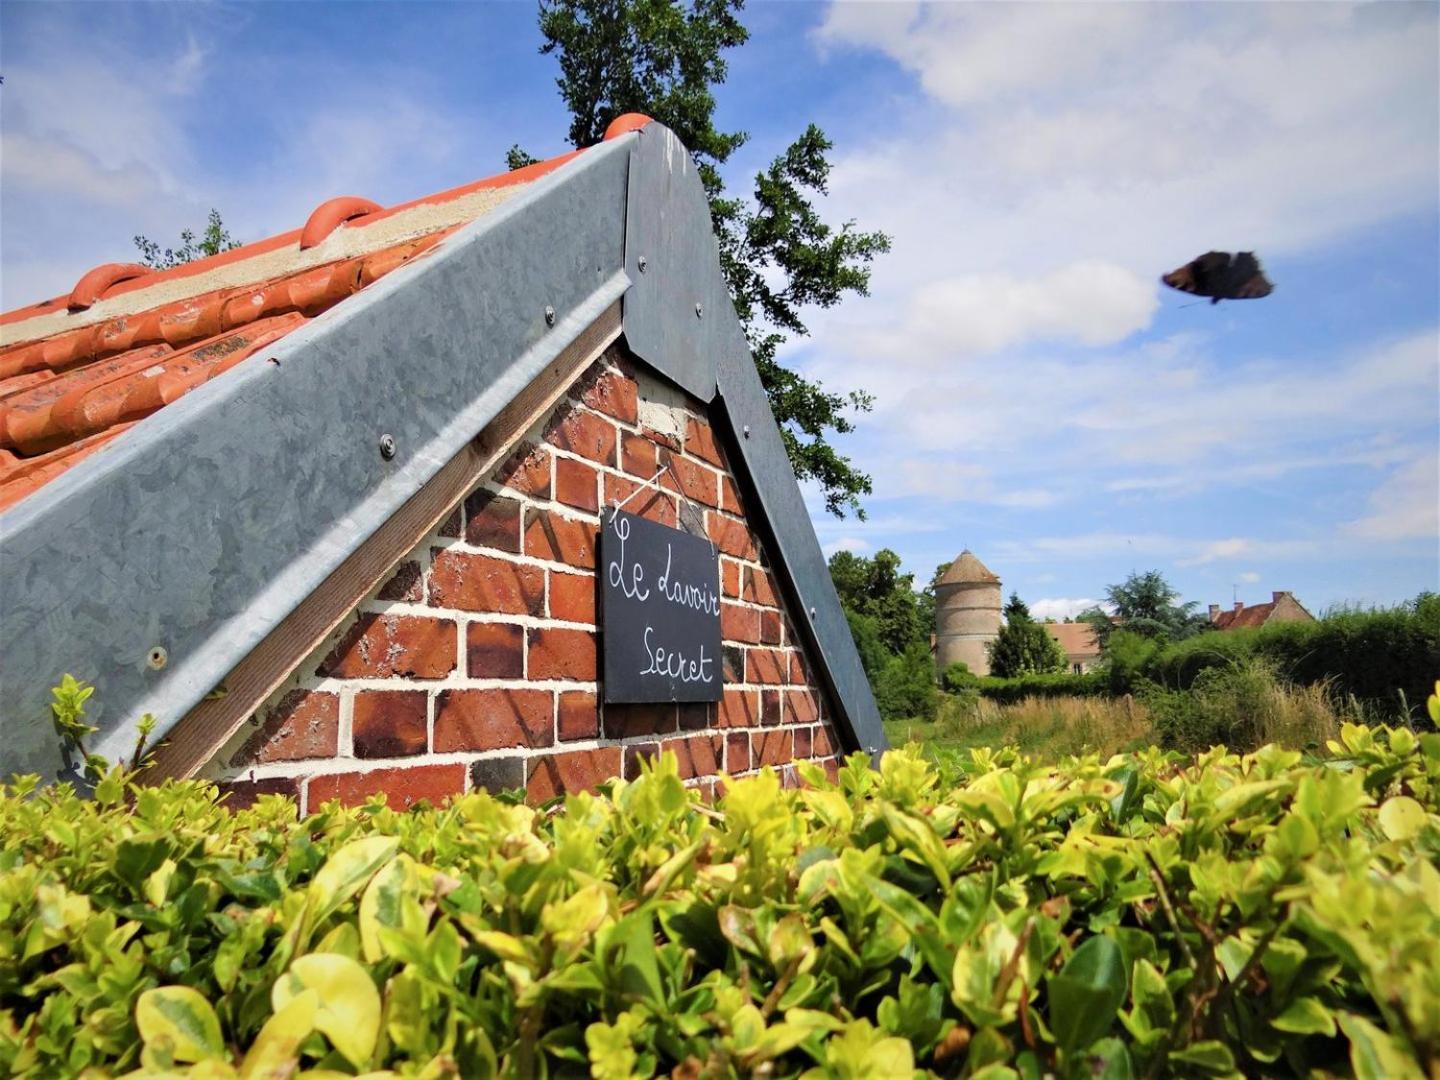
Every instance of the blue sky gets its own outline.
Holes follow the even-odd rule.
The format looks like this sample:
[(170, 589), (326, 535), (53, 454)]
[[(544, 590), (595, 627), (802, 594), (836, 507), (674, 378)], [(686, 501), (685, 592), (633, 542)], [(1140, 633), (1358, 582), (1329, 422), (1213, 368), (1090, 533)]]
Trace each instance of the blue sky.
[[(867, 522), (813, 516), (827, 550), (894, 548), (921, 578), (967, 545), (1041, 614), (1067, 615), (1134, 570), (1157, 568), (1201, 606), (1291, 589), (1315, 612), (1337, 603), (1394, 603), (1440, 585), (1440, 79), (1436, 5), (966, 5), (760, 3), (744, 13), (753, 41), (733, 54), (717, 122), (751, 133), (727, 173), (740, 186), (813, 120), (836, 141), (828, 214), (892, 233), (895, 249), (876, 266), (872, 296), (814, 316), (812, 338), (787, 345), (786, 359), (837, 389), (866, 388), (878, 404), (839, 445), (876, 479)], [(563, 151), (567, 120), (528, 4), (8, 4), (0, 9), (0, 204), (4, 308), (60, 293), (93, 264), (133, 257), (133, 233), (169, 241), (215, 206), (243, 241), (297, 227), (316, 204), (338, 193), (398, 202), (499, 171), (505, 149), (515, 141), (541, 156)], [(1196, 305), (1157, 284), (1158, 275), (1210, 248), (1256, 250), (1277, 288), (1266, 301)]]

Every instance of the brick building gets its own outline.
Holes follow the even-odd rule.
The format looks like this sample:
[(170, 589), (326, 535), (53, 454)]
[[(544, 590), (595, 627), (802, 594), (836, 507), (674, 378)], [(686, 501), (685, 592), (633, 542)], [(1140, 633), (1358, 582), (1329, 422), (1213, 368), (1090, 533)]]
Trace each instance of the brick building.
[[(169, 271), (112, 265), (88, 273), (69, 295), (0, 316), (0, 559), (0, 671), (7, 693), (0, 771), (65, 772), (46, 712), (47, 688), (68, 672), (97, 684), (94, 750), (122, 757), (144, 713), (160, 718), (155, 775), (202, 775), (221, 781), (239, 802), (266, 790), (294, 794), (304, 807), (386, 791), (398, 803), (479, 788), (523, 788), (536, 801), (636, 771), (642, 758), (671, 749), (692, 784), (773, 765), (792, 783), (797, 760), (834, 768), (837, 755), (884, 746), (879, 720), (772, 416), (723, 284), (703, 193), (689, 156), (668, 131), (642, 117), (621, 117), (600, 146), (388, 210), (352, 196), (323, 203), (301, 229)], [(596, 565), (602, 515), (621, 502), (641, 517), (706, 539), (718, 556), (724, 694), (714, 703), (605, 703)]]
[(1271, 602), (1251, 605), (1236, 601), (1232, 610), (1222, 610), (1219, 605), (1211, 604), (1208, 609), (1210, 623), (1220, 630), (1230, 630), (1249, 627), (1257, 627), (1272, 622), (1314, 621), (1314, 616), (1288, 591), (1273, 591)]

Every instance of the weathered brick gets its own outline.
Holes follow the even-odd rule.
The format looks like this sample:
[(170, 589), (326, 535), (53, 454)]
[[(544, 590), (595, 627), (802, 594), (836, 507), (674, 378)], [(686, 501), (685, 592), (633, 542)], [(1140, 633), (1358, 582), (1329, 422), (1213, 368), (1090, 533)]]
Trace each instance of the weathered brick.
[(416, 764), (403, 767), (375, 769), (364, 772), (353, 772), (312, 777), (308, 782), (307, 805), (313, 809), (332, 799), (339, 799), (343, 805), (358, 805), (364, 803), (372, 794), (385, 793), (392, 808), (407, 808), (422, 800), (438, 805), (448, 797), (464, 790), (466, 768), (461, 764)]
[(748, 770), (751, 766), (749, 733), (742, 731), (734, 731), (726, 734), (726, 750), (725, 767), (726, 771), (732, 774), (737, 774)]
[(724, 737), (718, 733), (667, 740), (661, 743), (661, 751), (671, 751), (676, 754), (680, 779), (685, 780), (717, 773), (723, 769)]
[(832, 757), (823, 760), (821, 764), (827, 776), (828, 780), (832, 783), (838, 782), (840, 763), (836, 758)]
[(814, 694), (809, 690), (789, 690), (785, 692), (786, 710), (786, 723), (813, 724), (818, 721), (818, 707)]
[(699, 457), (720, 468), (725, 468), (725, 461), (717, 443), (713, 429), (708, 422), (689, 416), (684, 447), (686, 453)]
[(656, 445), (678, 453), (682, 449), (680, 439), (675, 434), (647, 426), (641, 425), (641, 431), (642, 435)]
[(628, 424), (634, 424), (637, 419), (638, 395), (636, 382), (626, 376), (614, 371), (605, 371), (587, 378), (581, 392), (581, 400), (589, 407)]
[(470, 766), (470, 782), (472, 790), (483, 790), (493, 793), (523, 788), (525, 783), (525, 759), (520, 756), (509, 756), (497, 758), (487, 758), (472, 762)]
[(545, 439), (555, 447), (581, 456), (603, 465), (612, 466), (616, 465), (617, 430), (613, 422), (588, 411), (569, 407), (560, 410), (545, 431)]
[(794, 766), (787, 764), (778, 769), (782, 788), (792, 790), (800, 787), (800, 780)]
[(464, 535), (467, 542), (473, 545), (518, 554), (521, 550), (521, 536), (522, 504), (519, 500), (482, 489), (472, 493), (465, 501), (465, 522)]
[(593, 681), (597, 678), (597, 636), (591, 631), (554, 627), (528, 629), (528, 678), (533, 680), (554, 679)]
[(678, 526), (678, 516), (676, 506), (676, 496), (656, 486), (649, 487), (633, 498), (629, 498), (644, 485), (626, 477), (608, 473), (604, 475), (605, 502), (608, 507), (623, 503), (626, 511), (673, 528)]
[(249, 808), (263, 795), (278, 794), (297, 800), (297, 814), (301, 780), (290, 776), (250, 780), (234, 779), (217, 783), (224, 807), (233, 812)]
[(762, 606), (775, 608), (780, 605), (770, 576), (767, 572), (751, 567), (746, 567), (743, 599)]
[(542, 802), (561, 794), (593, 789), (606, 780), (620, 775), (621, 751), (619, 747), (602, 747), (594, 749), (582, 750), (541, 756), (530, 759), (527, 786), (527, 797), (534, 802)]
[(746, 651), (746, 682), (754, 684), (777, 685), (785, 682), (788, 675), (788, 663), (785, 653), (775, 649), (753, 648)]
[(264, 719), (230, 761), (231, 766), (332, 757), (338, 752), (339, 698), (336, 694), (294, 688), (266, 713)]
[(721, 508), (728, 513), (743, 516), (745, 511), (738, 489), (734, 481), (729, 476), (721, 476)]
[(680, 492), (693, 501), (712, 507), (719, 507), (719, 478), (717, 473), (706, 465), (675, 455), (669, 455), (667, 471), (662, 475), (661, 482), (668, 489)]
[(679, 729), (676, 705), (667, 703), (648, 704), (607, 704), (604, 709), (603, 722), (604, 735), (608, 739), (617, 739), (645, 735), (674, 733)]
[(572, 458), (557, 456), (555, 460), (555, 500), (579, 509), (593, 512), (599, 510), (598, 471), (592, 466)]
[(363, 690), (356, 693), (353, 703), (352, 736), (354, 756), (363, 759), (375, 759), (408, 756), (424, 753), (427, 747), (427, 693), (422, 690)]
[(648, 480), (655, 475), (658, 467), (658, 455), (655, 443), (641, 435), (626, 432), (621, 434), (620, 455), (620, 467), (626, 472), (641, 479)]
[(453, 620), (400, 614), (363, 614), (346, 633), (317, 670), (318, 675), (344, 678), (375, 677), (441, 678), (455, 669), (457, 658), (457, 629)]
[(564, 691), (559, 694), (557, 721), (559, 739), (565, 741), (596, 738), (599, 733), (599, 707), (597, 694), (589, 691)]
[(547, 510), (528, 508), (526, 514), (524, 549), (526, 554), (541, 559), (562, 563), (581, 568), (593, 569), (596, 562), (596, 526), (590, 523), (567, 518)]
[(462, 511), (460, 506), (455, 506), (436, 531), (439, 536), (447, 538), (460, 538), (462, 529)]
[(423, 600), (424, 587), (422, 570), (417, 560), (407, 560), (398, 565), (389, 580), (382, 586), (377, 594), (378, 599), (384, 601), (415, 602)]
[(722, 643), (722, 660), (723, 682), (727, 684), (744, 683), (744, 649), (738, 645)]
[(719, 709), (719, 726), (723, 728), (754, 727), (758, 722), (759, 693), (752, 690), (739, 690), (725, 687)]
[(791, 761), (793, 756), (793, 737), (791, 729), (776, 729), (756, 732), (752, 733), (752, 755), (757, 767), (782, 765)]
[(591, 574), (570, 574), (551, 570), (549, 574), (549, 616), (554, 619), (571, 622), (594, 624), (596, 620), (596, 578)]
[(437, 698), (434, 734), (435, 751), (439, 753), (466, 750), (495, 750), (515, 747), (528, 748), (548, 747), (554, 744), (554, 694), (547, 689), (460, 689), (443, 691)]
[(630, 780), (638, 778), (642, 773), (641, 763), (645, 761), (653, 761), (659, 756), (661, 743), (652, 741), (624, 746), (623, 765), (623, 774), (625, 779)]
[(524, 632), (522, 627), (513, 624), (472, 622), (466, 628), (467, 675), (471, 678), (522, 678), (524, 673)]
[(812, 734), (814, 730), (807, 727), (793, 728), (794, 750), (794, 757), (799, 760), (811, 757)]
[(680, 703), (678, 708), (679, 726), (681, 731), (696, 731), (703, 730), (711, 726), (711, 712), (709, 704), (704, 702)]
[(721, 603), (721, 635), (723, 640), (732, 642), (755, 643), (760, 642), (760, 622), (758, 609), (751, 608), (729, 603)]
[[(782, 619), (779, 611), (767, 610), (760, 611), (760, 641), (765, 644), (776, 645), (780, 644), (782, 640)], [(782, 678), (786, 673), (782, 671)]]
[[(789, 674), (788, 683), (795, 685), (808, 685), (810, 681), (805, 661), (801, 652), (797, 650), (789, 653)], [(792, 628), (790, 640), (795, 640)]]
[(781, 703), (780, 690), (761, 690), (761, 702), (760, 721), (763, 726), (775, 726), (781, 724), (783, 719)]
[(713, 512), (706, 514), (708, 536), (722, 552), (750, 562), (758, 561), (759, 553), (753, 536), (744, 521)]
[(833, 732), (826, 726), (820, 726), (814, 730), (812, 741), (812, 755), (818, 758), (833, 754), (838, 748), (833, 736)]
[(431, 573), (429, 601), (432, 605), (469, 611), (514, 614), (541, 615), (544, 609), (545, 573), (542, 568), (497, 557), (447, 550), (435, 551)]
[(521, 493), (543, 499), (549, 499), (551, 492), (551, 453), (547, 448), (525, 443), (495, 471), (495, 483)]
[(725, 597), (739, 598), (741, 590), (742, 568), (740, 564), (729, 559), (720, 559), (722, 593)]

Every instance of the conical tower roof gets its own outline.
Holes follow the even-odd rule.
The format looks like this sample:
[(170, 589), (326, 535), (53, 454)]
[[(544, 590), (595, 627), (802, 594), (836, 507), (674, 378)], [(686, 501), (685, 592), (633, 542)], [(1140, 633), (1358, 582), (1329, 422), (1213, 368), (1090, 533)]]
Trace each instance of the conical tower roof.
[(942, 585), (971, 584), (1000, 584), (1000, 579), (995, 575), (969, 550), (965, 549), (955, 560), (937, 584)]

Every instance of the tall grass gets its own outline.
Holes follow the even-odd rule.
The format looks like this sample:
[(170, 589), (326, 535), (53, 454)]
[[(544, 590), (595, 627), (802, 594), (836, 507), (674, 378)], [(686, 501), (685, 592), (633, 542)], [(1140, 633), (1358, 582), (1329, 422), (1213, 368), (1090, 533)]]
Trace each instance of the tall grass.
[(1279, 678), (1272, 665), (1253, 660), (1203, 672), (1187, 690), (1158, 690), (1132, 697), (1028, 697), (1017, 702), (999, 703), (973, 694), (942, 694), (934, 719), (887, 722), (886, 729), (892, 744), (916, 742), (939, 751), (973, 747), (1015, 745), (1023, 751), (1050, 760), (1081, 753), (1111, 754), (1150, 744), (1196, 753), (1219, 743), (1244, 753), (1271, 742), (1295, 749), (1315, 748), (1336, 737), (1345, 721), (1371, 722), (1373, 710), (1353, 697), (1342, 697), (1332, 681), (1298, 686)]

